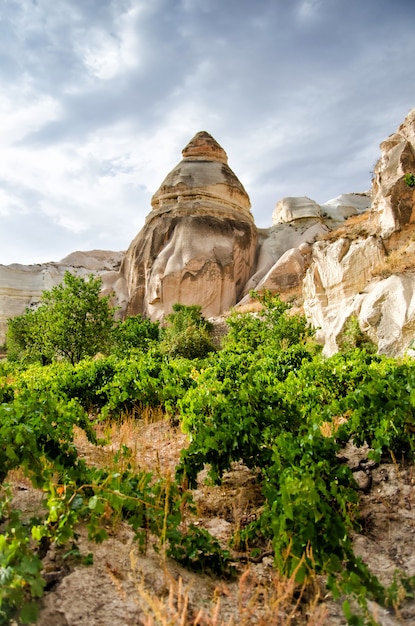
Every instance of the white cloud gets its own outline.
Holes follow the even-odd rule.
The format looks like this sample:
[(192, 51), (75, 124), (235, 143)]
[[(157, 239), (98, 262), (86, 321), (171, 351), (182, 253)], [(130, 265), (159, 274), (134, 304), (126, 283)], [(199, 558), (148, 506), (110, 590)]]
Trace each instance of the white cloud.
[(316, 16), (316, 15), (320, 9), (323, 0), (301, 0), (298, 9), (298, 15), (301, 19), (308, 20)]
[(139, 38), (135, 27), (139, 16), (143, 11), (143, 7), (136, 5), (120, 17), (118, 21), (118, 30), (109, 32), (102, 29), (93, 29), (89, 34), (88, 39), (81, 50), (84, 62), (88, 70), (97, 78), (103, 80), (109, 80), (120, 74), (130, 71), (140, 66), (141, 52)]
[(393, 131), (413, 105), (414, 66), (407, 62), (415, 53), (412, 24), (415, 8), (400, 0), (390, 6), (386, 0), (367, 0), (363, 3), (314, 0), (260, 0), (212, 0), (208, 2), (159, 0), (38, 0), (34, 2), (9, 2), (3, 7), (0, 28), (0, 230), (7, 241), (0, 248), (0, 262), (12, 262), (33, 255), (33, 260), (52, 256), (59, 246), (65, 247), (59, 257), (70, 251), (69, 246), (124, 248), (132, 240), (151, 209), (150, 199), (172, 167), (181, 159), (181, 150), (198, 130), (208, 130), (228, 153), (229, 163), (250, 194), (255, 218), (261, 226), (269, 225), (276, 201), (283, 195), (308, 195), (321, 202), (346, 191), (366, 189), (380, 141)]

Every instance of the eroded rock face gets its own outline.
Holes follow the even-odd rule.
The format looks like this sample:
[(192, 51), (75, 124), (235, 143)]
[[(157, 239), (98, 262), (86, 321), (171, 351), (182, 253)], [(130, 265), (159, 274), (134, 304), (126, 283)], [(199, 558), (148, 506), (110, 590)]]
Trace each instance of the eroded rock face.
[[(368, 193), (359, 194), (344, 194), (321, 205), (306, 197), (287, 197), (278, 201), (272, 217), (274, 225), (269, 229), (260, 231), (258, 258), (256, 268), (245, 288), (245, 295), (251, 289), (261, 290), (268, 289), (274, 292), (283, 292), (300, 287), (311, 261), (311, 247), (317, 238), (345, 221), (348, 217), (364, 212), (370, 205), (371, 199)], [(246, 295), (242, 303), (249, 299)]]
[(404, 179), (406, 174), (415, 172), (415, 108), (408, 115), (402, 125), (380, 145), (381, 155), (375, 167), (372, 189), (373, 197), (373, 209), (377, 214), (381, 235), (386, 237), (404, 225), (415, 221), (415, 188), (409, 188)]
[(406, 184), (404, 175), (415, 172), (415, 108), (409, 114), (399, 129), (381, 144), (381, 156), (375, 168), (372, 190), (372, 215), (376, 219), (378, 236), (350, 242), (342, 238), (333, 243), (319, 242), (313, 246), (313, 261), (304, 281), (304, 308), (313, 325), (319, 327), (325, 354), (330, 355), (338, 350), (337, 343), (347, 319), (352, 315), (357, 316), (361, 327), (378, 346), (379, 351), (393, 356), (405, 353), (415, 336), (414, 290), (415, 281), (412, 275), (398, 274), (385, 279), (372, 273), (381, 264), (386, 254), (383, 245), (390, 250), (392, 238), (394, 248), (399, 247), (400, 229), (415, 222), (415, 190)]
[(360, 327), (377, 346), (379, 353), (394, 356), (401, 355), (413, 349), (413, 342), (415, 335), (415, 279), (413, 275), (396, 274), (383, 279), (378, 276), (372, 277), (371, 272), (382, 259), (384, 255), (381, 240), (375, 236), (344, 247), (341, 240), (325, 247), (316, 245), (313, 252), (314, 261), (306, 276), (304, 283), (304, 306), (306, 313), (312, 324), (320, 329), (320, 337), (324, 343), (324, 355), (329, 356), (338, 351), (338, 342), (343, 332), (346, 321), (353, 315), (358, 319)]
[(330, 355), (338, 351), (337, 340), (343, 329), (345, 322), (350, 316), (359, 312), (365, 290), (372, 279), (374, 274), (383, 261), (385, 253), (381, 238), (373, 236), (366, 239), (359, 239), (352, 241), (344, 237), (332, 243), (321, 241), (315, 243), (313, 247), (313, 261), (306, 275), (303, 286), (304, 302), (304, 308), (307, 316), (315, 327), (320, 329), (320, 337), (324, 342), (324, 354)]
[(397, 274), (370, 284), (363, 295), (357, 311), (360, 326), (376, 344), (379, 352), (393, 356), (401, 355), (411, 349), (413, 354), (413, 342), (415, 335), (415, 277), (410, 275)]
[(188, 305), (199, 304), (205, 317), (216, 316), (233, 306), (239, 300), (253, 267), (257, 243), (257, 231), (250, 210), (250, 201), (247, 193), (228, 165), (226, 153), (216, 141), (206, 132), (199, 132), (183, 150), (183, 160), (169, 173), (152, 199), (152, 209), (144, 227), (130, 245), (121, 269), (128, 292), (127, 315), (140, 313), (154, 320), (160, 319), (171, 311), (172, 305), (178, 302)]

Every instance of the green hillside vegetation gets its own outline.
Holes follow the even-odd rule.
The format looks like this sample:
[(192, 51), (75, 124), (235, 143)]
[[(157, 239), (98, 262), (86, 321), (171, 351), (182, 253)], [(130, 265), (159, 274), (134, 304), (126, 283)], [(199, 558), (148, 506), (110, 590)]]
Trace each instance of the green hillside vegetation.
[[(234, 575), (238, 554), (256, 558), (266, 551), (273, 555), (276, 570), (304, 586), (317, 574), (324, 575), (334, 599), (344, 595), (344, 612), (349, 624), (374, 624), (367, 608), (368, 599), (392, 607), (414, 588), (415, 581), (398, 575), (393, 586), (386, 589), (352, 550), (351, 532), (359, 526), (359, 488), (340, 451), (347, 442), (370, 447), (369, 457), (376, 463), (384, 457), (414, 462), (415, 401), (415, 364), (409, 359), (397, 360), (378, 355), (353, 326), (348, 331), (342, 352), (324, 359), (304, 316), (291, 315), (289, 306), (270, 294), (250, 294), (263, 305), (259, 313), (231, 314), (227, 321), (230, 330), (220, 350), (215, 350), (199, 307), (176, 305), (164, 328), (139, 316), (116, 322), (108, 298), (99, 298), (100, 279), (66, 276), (62, 285), (44, 294), (40, 308), (9, 321), (8, 358), (0, 363), (0, 624), (36, 622), (37, 602), (44, 590), (41, 559), (52, 542), (63, 545), (76, 543), (76, 524), (85, 523), (90, 537), (100, 543), (107, 538), (107, 521), (123, 519), (131, 525), (143, 550), (151, 538), (157, 550), (190, 568), (226, 577)], [(161, 411), (165, 419), (178, 424), (189, 437), (173, 480), (131, 465), (128, 446), (123, 445), (110, 468), (92, 466), (79, 456), (74, 433), (80, 429), (97, 449), (103, 442), (96, 437), (96, 425), (139, 414), (144, 408)], [(254, 472), (264, 500), (255, 519), (236, 534), (229, 546), (223, 547), (207, 531), (191, 521), (194, 511), (192, 493), (201, 470), (208, 468), (208, 479), (217, 485), (234, 463), (242, 463)], [(10, 473), (19, 467), (44, 495), (44, 513), (28, 521), (14, 508), (8, 485)], [(352, 597), (360, 607), (358, 615), (350, 609)]]

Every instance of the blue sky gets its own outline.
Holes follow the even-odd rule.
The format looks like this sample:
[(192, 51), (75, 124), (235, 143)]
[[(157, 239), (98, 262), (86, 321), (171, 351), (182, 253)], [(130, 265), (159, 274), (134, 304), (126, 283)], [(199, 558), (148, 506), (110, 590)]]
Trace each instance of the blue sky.
[(0, 7), (0, 263), (36, 263), (60, 259), (72, 251), (97, 249), (124, 250), (140, 229), (151, 208), (150, 198), (172, 167), (181, 159), (181, 150), (196, 132), (206, 129), (227, 151), (230, 165), (248, 191), (257, 226), (269, 227), (276, 202), (282, 197), (306, 195), (321, 203), (343, 193), (368, 190), (371, 183), (371, 171), (379, 155), (379, 143), (395, 130), (415, 104), (415, 1), (399, 0), (2, 0)]

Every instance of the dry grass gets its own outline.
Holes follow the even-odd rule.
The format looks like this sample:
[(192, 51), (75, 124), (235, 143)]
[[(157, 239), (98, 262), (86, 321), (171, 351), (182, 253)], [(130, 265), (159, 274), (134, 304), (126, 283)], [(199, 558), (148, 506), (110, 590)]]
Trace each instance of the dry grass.
[(366, 211), (366, 212), (350, 217), (338, 228), (322, 235), (317, 240), (332, 241), (342, 238), (347, 238), (354, 240), (360, 237), (367, 237), (376, 233), (377, 228), (376, 219), (376, 215), (370, 211)]
[(229, 316), (233, 311), (239, 314), (252, 313), (257, 313), (263, 310), (264, 306), (259, 302), (255, 300), (252, 300), (242, 305), (237, 305), (232, 309), (225, 314), (225, 316)]
[(340, 416), (334, 416), (331, 421), (322, 422), (320, 426), (320, 431), (324, 437), (332, 437), (338, 430), (342, 424), (346, 423), (348, 419), (347, 415), (342, 415)]
[[(276, 571), (266, 581), (249, 567), (241, 574), (236, 584), (217, 583), (207, 607), (200, 608), (194, 601), (191, 587), (184, 585), (180, 577), (177, 582), (170, 576), (168, 597), (157, 597), (147, 589), (142, 580), (136, 580), (136, 588), (145, 617), (140, 621), (145, 626), (253, 626), (290, 626), (294, 624), (301, 624), (305, 626), (323, 626), (327, 617), (327, 609), (320, 603), (321, 597), (319, 586), (316, 582), (306, 587), (295, 582), (296, 571), (290, 578), (283, 578)], [(309, 600), (304, 598), (309, 592)]]
[(397, 248), (393, 249), (380, 265), (372, 271), (373, 276), (378, 276), (385, 278), (393, 274), (415, 271), (415, 241), (411, 240), (412, 241), (406, 241)]
[(75, 429), (75, 443), (80, 455), (92, 466), (122, 469), (127, 464), (138, 471), (152, 471), (161, 476), (171, 476), (178, 462), (181, 450), (187, 446), (187, 438), (179, 429), (171, 424), (161, 409), (144, 408), (123, 416), (120, 420), (97, 423), (95, 429), (97, 436), (104, 444), (98, 447), (90, 443), (81, 429)]
[[(302, 310), (303, 304), (303, 299), (302, 286), (301, 285), (284, 290), (280, 289), (272, 295), (278, 295), (282, 301), (291, 304), (294, 309), (290, 309), (298, 315), (298, 311)], [(264, 306), (259, 302), (255, 300), (252, 300), (242, 305), (237, 305), (223, 315), (227, 318), (233, 311), (238, 314), (253, 313), (258, 313), (264, 310)]]

